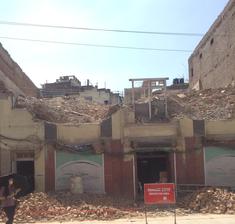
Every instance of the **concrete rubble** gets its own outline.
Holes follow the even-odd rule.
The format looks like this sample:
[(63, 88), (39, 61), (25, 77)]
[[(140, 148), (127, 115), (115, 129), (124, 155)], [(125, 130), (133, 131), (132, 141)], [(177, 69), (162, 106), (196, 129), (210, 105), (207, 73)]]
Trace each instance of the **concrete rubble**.
[[(39, 222), (62, 221), (87, 220), (110, 220), (122, 218), (143, 217), (146, 209), (148, 213), (148, 216), (152, 217), (169, 216), (173, 215), (173, 208), (167, 207), (167, 208), (156, 206), (147, 206), (146, 208), (142, 202), (138, 204), (124, 198), (117, 198), (104, 195), (87, 194), (75, 195), (69, 192), (65, 191), (48, 194), (40, 192), (41, 193), (32, 193), (20, 199), (18, 204), (15, 218), (16, 222), (22, 222), (27, 223), (41, 221)], [(188, 195), (179, 201), (177, 208), (177, 215), (187, 215), (195, 213), (235, 214), (235, 193), (229, 191), (225, 189), (213, 188), (205, 188)], [(0, 215), (0, 222), (5, 220), (5, 216), (3, 212)]]
[[(124, 213), (125, 212), (111, 206), (106, 206), (99, 200), (102, 196), (94, 196), (92, 197), (94, 201), (93, 203), (86, 202), (84, 199), (70, 193), (58, 193), (53, 195), (49, 195), (45, 193), (32, 193), (23, 198), (20, 199), (15, 218), (16, 222), (24, 222), (26, 223), (38, 221), (54, 221), (59, 220), (59, 221), (82, 220), (103, 220), (116, 219), (124, 216)], [(1, 217), (2, 221), (5, 218), (2, 212)]]
[[(170, 90), (166, 92), (169, 117), (179, 119), (185, 117), (195, 120), (226, 120), (235, 117), (235, 87), (228, 87), (221, 89), (209, 89), (201, 91), (175, 90)], [(75, 96), (64, 96), (66, 97), (47, 98), (39, 99), (32, 97), (23, 98), (19, 96), (16, 102), (16, 107), (26, 107), (34, 116), (34, 118), (44, 120), (51, 122), (64, 123), (75, 123), (73, 124), (84, 123), (99, 122), (107, 118), (112, 112), (118, 110), (117, 106), (103, 105), (85, 100)], [(144, 103), (149, 102), (147, 98), (141, 99), (140, 98), (137, 103)], [(154, 94), (153, 100), (159, 99), (162, 94)]]
[[(17, 208), (15, 219), (17, 223), (22, 223), (45, 222), (58, 221), (62, 222), (64, 221), (87, 220), (111, 220), (123, 218), (139, 217), (143, 217), (146, 208), (148, 212), (148, 216), (152, 217), (173, 215), (172, 209), (161, 209), (154, 207), (145, 207), (142, 203), (138, 205), (131, 201), (124, 198), (116, 198), (103, 195), (88, 194), (76, 195), (72, 194), (69, 192), (59, 192), (51, 194), (41, 193), (32, 193), (20, 199)], [(0, 215), (0, 222), (4, 221), (6, 218), (3, 212)], [(186, 214), (181, 210), (177, 210), (178, 215)]]
[(188, 195), (180, 201), (179, 205), (184, 208), (189, 210), (193, 212), (203, 213), (224, 214), (235, 214), (235, 192), (230, 191), (227, 189), (219, 188), (215, 188), (209, 187), (211, 188), (205, 188), (194, 192)]
[(19, 96), (16, 102), (16, 107), (23, 107), (27, 108), (27, 110), (33, 114), (34, 118), (51, 122), (62, 123), (71, 123), (75, 124), (84, 123), (99, 122), (108, 117), (112, 113), (115, 106), (103, 105), (85, 100), (75, 96), (64, 96), (66, 97), (47, 98), (39, 99), (32, 97), (23, 98)]
[(235, 117), (235, 88), (231, 87), (220, 89), (209, 89), (201, 91), (182, 92), (170, 94), (170, 90), (167, 94), (168, 108), (169, 115), (172, 117), (177, 118), (187, 117), (196, 120), (226, 120)]

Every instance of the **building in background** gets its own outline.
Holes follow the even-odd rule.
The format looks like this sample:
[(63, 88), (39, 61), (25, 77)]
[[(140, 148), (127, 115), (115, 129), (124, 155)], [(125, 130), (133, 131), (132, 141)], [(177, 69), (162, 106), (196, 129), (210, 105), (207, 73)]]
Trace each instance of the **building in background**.
[(40, 91), (41, 97), (49, 98), (54, 97), (64, 96), (75, 95), (83, 98), (92, 102), (95, 102), (101, 104), (119, 104), (122, 102), (122, 98), (119, 93), (113, 93), (110, 89), (102, 88), (98, 88), (97, 84), (94, 87), (88, 79), (86, 85), (82, 86), (80, 81), (74, 76), (61, 76), (60, 78), (55, 81), (57, 82), (51, 83), (46, 83), (42, 85), (42, 89)]
[(79, 93), (79, 92), (81, 88), (81, 82), (74, 76), (62, 76), (58, 78), (60, 79), (55, 80), (57, 81), (53, 83), (46, 83), (42, 85), (42, 89), (40, 91), (42, 97), (47, 97), (45, 98), (54, 97), (69, 95), (75, 94)]
[(231, 84), (234, 85), (235, 79), (235, 15), (235, 0), (230, 0), (226, 7), (216, 20), (209, 30), (200, 42), (189, 59), (189, 73), (190, 89), (199, 89), (218, 88), (227, 86)]

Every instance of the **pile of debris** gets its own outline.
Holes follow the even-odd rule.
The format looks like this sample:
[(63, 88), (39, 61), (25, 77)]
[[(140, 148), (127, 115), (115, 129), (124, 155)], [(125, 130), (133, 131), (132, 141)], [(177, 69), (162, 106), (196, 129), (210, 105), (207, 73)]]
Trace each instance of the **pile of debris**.
[[(24, 222), (28, 223), (38, 221), (42, 221), (46, 222), (53, 221), (59, 221), (85, 220), (102, 220), (117, 219), (123, 217), (125, 214), (125, 212), (111, 206), (106, 206), (99, 203), (100, 205), (94, 205), (94, 203), (90, 203), (86, 202), (78, 196), (70, 194), (63, 193), (56, 195), (48, 195), (44, 193), (34, 193), (20, 199), (19, 205), (18, 205), (15, 218), (16, 222)], [(93, 200), (98, 204), (98, 199), (94, 195)], [(1, 213), (1, 220), (5, 219), (4, 215)]]
[[(58, 192), (53, 194), (39, 193), (33, 193), (21, 198), (17, 207), (15, 219), (17, 223), (20, 222), (28, 223), (42, 221), (40, 222), (63, 221), (88, 220), (110, 220), (122, 218), (143, 217), (146, 209), (147, 209), (148, 215), (152, 217), (161, 216), (168, 216), (173, 215), (173, 208), (162, 208), (151, 206), (146, 208), (143, 203), (136, 204), (131, 201), (124, 198), (113, 198), (103, 195), (88, 194), (76, 195), (69, 192)], [(235, 214), (235, 193), (229, 191), (225, 189), (213, 188), (204, 188), (184, 197), (180, 202), (176, 211), (178, 215), (185, 215), (193, 213), (191, 212), (205, 213), (228, 214)], [(0, 222), (6, 219), (4, 213), (0, 213)]]
[(171, 94), (169, 90), (168, 95), (168, 111), (170, 116), (177, 118), (187, 117), (196, 120), (226, 120), (234, 117), (235, 113), (235, 87), (228, 87), (221, 89), (210, 89), (199, 91), (195, 91), (187, 92), (176, 94)]
[(47, 98), (39, 99), (32, 97), (22, 98), (24, 97), (18, 97), (16, 104), (16, 107), (23, 107), (27, 108), (27, 110), (33, 114), (34, 118), (43, 120), (51, 122), (62, 123), (71, 123), (75, 124), (84, 123), (99, 122), (101, 121), (110, 115), (110, 111), (112, 111), (112, 107), (108, 105), (103, 105), (96, 103), (87, 101), (81, 98), (73, 96), (64, 96), (66, 97)]
[[(122, 198), (110, 197), (106, 195), (86, 194), (76, 195), (69, 192), (63, 192), (59, 192), (50, 194), (42, 193), (33, 193), (21, 198), (17, 207), (15, 219), (17, 223), (24, 222), (24, 223), (60, 221), (61, 222), (65, 221), (86, 220), (111, 220), (123, 218), (139, 217), (143, 217), (147, 208), (148, 216), (154, 217), (159, 216), (166, 216), (173, 215), (172, 209), (161, 209), (154, 207), (145, 207), (143, 203), (138, 205), (129, 200), (124, 197)], [(183, 209), (177, 209), (177, 214), (181, 215), (185, 214)], [(6, 219), (4, 213), (0, 213), (0, 222)]]
[(221, 214), (235, 214), (235, 193), (226, 189), (219, 188), (215, 188), (209, 187), (211, 188), (206, 188), (196, 191), (193, 193), (186, 196), (179, 204), (182, 208), (189, 209), (194, 212), (208, 213)]

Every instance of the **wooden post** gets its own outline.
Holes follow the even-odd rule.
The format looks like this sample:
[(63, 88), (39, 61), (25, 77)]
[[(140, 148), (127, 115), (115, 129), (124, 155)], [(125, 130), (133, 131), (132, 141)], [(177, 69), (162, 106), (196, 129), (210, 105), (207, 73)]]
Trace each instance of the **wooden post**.
[(149, 105), (149, 119), (151, 120), (152, 117), (151, 104), (152, 93), (151, 88), (151, 82), (149, 79), (148, 84), (148, 91)]
[(135, 99), (135, 95), (134, 84), (134, 80), (132, 80), (132, 104), (134, 109)]
[(164, 80), (164, 87), (165, 85), (164, 90), (165, 104), (165, 117), (168, 118), (168, 109), (167, 102), (168, 104), (167, 99), (166, 91), (167, 85), (166, 80)]

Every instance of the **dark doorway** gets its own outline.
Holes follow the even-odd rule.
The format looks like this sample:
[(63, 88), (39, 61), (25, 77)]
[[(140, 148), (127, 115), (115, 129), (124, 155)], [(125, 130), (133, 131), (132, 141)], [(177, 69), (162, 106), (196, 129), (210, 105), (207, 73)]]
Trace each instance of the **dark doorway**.
[(165, 182), (169, 182), (170, 175), (169, 170), (170, 172), (169, 165), (169, 153), (163, 152), (154, 152), (150, 153), (138, 153), (137, 156), (137, 167), (138, 187), (138, 192), (143, 195), (143, 190), (145, 182), (146, 183), (154, 183)]
[(34, 178), (34, 161), (18, 161), (16, 162), (17, 174), (18, 174), (26, 177), (29, 184), (29, 188), (27, 193), (33, 192), (35, 187)]

